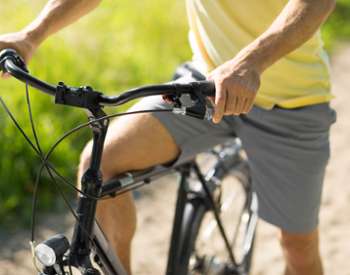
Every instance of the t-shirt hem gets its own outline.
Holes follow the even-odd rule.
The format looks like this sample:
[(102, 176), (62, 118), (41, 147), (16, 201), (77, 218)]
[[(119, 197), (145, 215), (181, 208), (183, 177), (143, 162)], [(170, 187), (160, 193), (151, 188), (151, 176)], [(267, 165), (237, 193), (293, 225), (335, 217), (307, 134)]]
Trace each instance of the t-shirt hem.
[(291, 109), (303, 107), (313, 105), (325, 103), (330, 102), (331, 100), (335, 98), (335, 96), (331, 94), (327, 95), (309, 96), (301, 98), (291, 99), (280, 101), (274, 101), (266, 99), (261, 98), (257, 98), (255, 102), (255, 105), (259, 107), (267, 110), (271, 110), (274, 106), (276, 106), (287, 109)]

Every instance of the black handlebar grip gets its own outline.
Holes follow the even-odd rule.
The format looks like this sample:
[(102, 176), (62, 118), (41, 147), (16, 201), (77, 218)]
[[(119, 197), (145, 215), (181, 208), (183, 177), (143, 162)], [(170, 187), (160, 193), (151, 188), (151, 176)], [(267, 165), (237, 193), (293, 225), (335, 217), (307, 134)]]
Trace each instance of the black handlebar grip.
[(7, 60), (11, 60), (15, 65), (27, 72), (28, 72), (27, 68), (23, 59), (17, 52), (16, 50), (12, 49), (5, 49), (0, 52), (0, 71), (7, 72), (7, 70), (5, 64)]
[(196, 86), (194, 88), (198, 90), (202, 95), (207, 96), (215, 96), (215, 83), (212, 81), (197, 81), (199, 82), (194, 82), (192, 83)]

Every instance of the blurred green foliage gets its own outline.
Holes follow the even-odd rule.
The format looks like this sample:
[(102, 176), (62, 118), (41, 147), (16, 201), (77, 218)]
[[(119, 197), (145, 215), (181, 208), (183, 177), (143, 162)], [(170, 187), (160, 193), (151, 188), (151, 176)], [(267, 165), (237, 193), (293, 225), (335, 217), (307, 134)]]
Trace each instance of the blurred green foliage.
[(337, 0), (337, 5), (335, 11), (331, 15), (323, 27), (322, 32), (325, 45), (328, 50), (333, 51), (336, 47), (339, 42), (346, 42), (350, 37), (350, 0)]
[[(61, 80), (70, 85), (90, 85), (101, 91), (112, 93), (143, 84), (164, 82), (169, 80), (177, 64), (189, 59), (191, 55), (187, 40), (187, 21), (183, 1), (149, 0), (141, 1), (103, 1), (98, 9), (72, 26), (45, 42), (30, 63), (30, 71), (35, 75), (52, 83), (56, 83)], [(31, 210), (30, 205), (32, 197), (33, 185), (40, 161), (15, 128), (2, 109), (0, 109), (0, 222), (5, 226), (24, 219), (27, 223)], [(79, 123), (86, 122), (86, 116), (83, 111), (54, 105), (52, 99), (31, 89), (34, 118), (36, 122), (42, 147), (47, 150), (59, 136)], [(1, 23), (0, 34), (18, 30), (35, 17), (46, 0), (34, 1), (24, 0), (2, 2), (0, 12)], [(91, 135), (88, 129), (75, 135), (60, 146), (54, 155), (52, 161), (63, 174), (74, 181), (80, 152)], [(24, 85), (10, 78), (10, 80), (0, 81), (0, 94), (28, 133), (30, 133), (30, 126), (26, 109)], [(56, 208), (58, 193), (44, 174), (40, 189), (40, 209), (49, 209)], [(109, 109), (109, 114), (115, 110)]]
[[(70, 85), (88, 84), (99, 90), (111, 93), (143, 84), (163, 82), (169, 80), (175, 67), (180, 63), (189, 59), (191, 55), (187, 40), (187, 20), (183, 1), (153, 0), (141, 1), (103, 1), (99, 8), (76, 24), (54, 36), (44, 43), (31, 62), (30, 69), (34, 75), (53, 83), (63, 80)], [(1, 225), (10, 225), (21, 220), (28, 222), (31, 210), (30, 205), (32, 197), (33, 185), (40, 161), (15, 128), (2, 109), (0, 109), (0, 221)], [(61, 134), (87, 119), (82, 111), (54, 105), (49, 97), (31, 90), (34, 117), (36, 122), (42, 146), (46, 151)], [(12, 32), (20, 29), (33, 19), (46, 1), (17, 0), (2, 2), (0, 12), (1, 23), (0, 33)], [(63, 174), (74, 181), (80, 151), (89, 138), (90, 131), (86, 130), (73, 136), (59, 147), (52, 160)], [(0, 81), (0, 95), (6, 102), (26, 131), (30, 134), (30, 126), (26, 109), (24, 87), (14, 79)], [(337, 9), (325, 26), (323, 32), (327, 47), (333, 47), (336, 40), (350, 38), (350, 25), (347, 21), (350, 13), (350, 0), (339, 0)], [(45, 173), (40, 186), (40, 209), (51, 209), (63, 204), (56, 201), (58, 194)]]

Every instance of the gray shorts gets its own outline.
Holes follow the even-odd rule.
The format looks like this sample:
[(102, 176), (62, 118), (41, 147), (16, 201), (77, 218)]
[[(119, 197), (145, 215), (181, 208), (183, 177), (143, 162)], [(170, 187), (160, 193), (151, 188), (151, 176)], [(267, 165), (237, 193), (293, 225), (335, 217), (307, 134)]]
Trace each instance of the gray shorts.
[[(259, 215), (262, 219), (287, 231), (295, 233), (308, 233), (317, 227), (324, 174), (330, 153), (329, 142), (329, 128), (336, 118), (334, 110), (330, 108), (329, 103), (288, 110), (276, 107), (271, 110), (265, 110), (255, 106), (247, 116), (226, 116), (220, 124), (199, 120), (194, 118), (167, 113), (153, 113), (168, 130), (181, 150), (178, 162), (183, 162), (192, 158), (197, 154), (205, 151), (218, 144), (222, 143), (236, 135), (240, 138), (248, 157), (252, 173), (253, 185), (259, 200)], [(142, 99), (132, 109), (164, 109), (170, 107), (158, 96)]]

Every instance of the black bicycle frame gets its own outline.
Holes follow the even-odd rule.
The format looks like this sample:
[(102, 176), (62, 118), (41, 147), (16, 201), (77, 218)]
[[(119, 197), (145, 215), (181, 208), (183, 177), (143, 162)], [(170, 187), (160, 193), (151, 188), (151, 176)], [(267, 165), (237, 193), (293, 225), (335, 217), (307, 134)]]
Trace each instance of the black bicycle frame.
[[(90, 272), (87, 274), (99, 274), (97, 270), (93, 268), (90, 260), (91, 246), (92, 242), (102, 265), (111, 275), (124, 275), (126, 273), (120, 262), (109, 245), (107, 239), (95, 221), (96, 200), (93, 197), (100, 196), (114, 196), (149, 183), (155, 179), (175, 171), (180, 173), (180, 184), (179, 186), (170, 247), (168, 258), (168, 268), (167, 273), (171, 273), (169, 267), (174, 266), (172, 263), (177, 261), (181, 255), (178, 255), (178, 247), (180, 242), (179, 235), (180, 226), (182, 223), (185, 205), (190, 201), (196, 200), (206, 205), (208, 210), (214, 210), (210, 201), (212, 192), (217, 188), (216, 182), (221, 180), (228, 170), (235, 167), (241, 171), (247, 169), (247, 162), (237, 158), (220, 159), (206, 181), (199, 170), (195, 161), (188, 162), (176, 167), (168, 167), (160, 166), (149, 170), (133, 173), (128, 173), (106, 183), (101, 186), (102, 182), (101, 175), (98, 168), (102, 153), (102, 146), (108, 123), (102, 125), (96, 125), (93, 127), (94, 137), (94, 144), (92, 152), (90, 167), (85, 173), (82, 179), (83, 192), (92, 197), (82, 195), (78, 198), (78, 208), (77, 212), (79, 219), (76, 224), (73, 236), (69, 258), (71, 260), (70, 264), (80, 269), (83, 273)], [(191, 172), (195, 173), (197, 178), (202, 184), (202, 190), (191, 190), (189, 183), (189, 179)], [(210, 194), (205, 192), (203, 186), (206, 186)], [(233, 265), (237, 264), (233, 256)], [(217, 222), (221, 223), (220, 218), (217, 218)], [(225, 231), (222, 236), (225, 238)]]
[[(100, 171), (100, 167), (105, 137), (107, 132), (109, 122), (107, 119), (92, 123), (91, 127), (93, 132), (93, 144), (91, 157), (91, 161), (89, 167), (84, 174), (81, 180), (82, 191), (84, 195), (80, 194), (78, 200), (78, 204), (76, 213), (78, 218), (74, 231), (69, 258), (70, 260), (70, 264), (79, 268), (80, 268), (83, 274), (99, 274), (99, 272), (93, 268), (90, 260), (91, 248), (91, 241), (93, 237), (93, 231), (95, 214), (96, 212), (97, 200), (91, 198), (91, 197), (95, 198), (100, 196), (102, 184), (102, 175)], [(106, 115), (100, 108), (94, 110), (90, 110), (90, 114), (89, 118), (92, 120), (100, 118)]]
[[(77, 218), (69, 253), (64, 264), (73, 266), (80, 269), (83, 275), (100, 275), (99, 271), (93, 267), (90, 257), (93, 246), (96, 251), (104, 269), (111, 275), (126, 275), (125, 271), (117, 258), (109, 247), (107, 241), (95, 220), (97, 199), (107, 196), (114, 196), (133, 189), (143, 184), (149, 183), (151, 179), (168, 173), (175, 168), (159, 167), (146, 172), (126, 174), (115, 180), (102, 184), (102, 176), (100, 167), (104, 144), (109, 122), (102, 110), (102, 105), (120, 105), (133, 99), (146, 96), (163, 94), (179, 96), (184, 93), (195, 95), (195, 99), (198, 104), (193, 107), (188, 108), (186, 114), (203, 119), (206, 112), (204, 95), (213, 95), (216, 87), (210, 82), (195, 82), (187, 84), (174, 84), (156, 85), (135, 89), (116, 97), (107, 97), (100, 93), (93, 90), (89, 87), (72, 88), (61, 83), (57, 86), (50, 85), (29, 75), (25, 68), (23, 61), (13, 50), (6, 50), (0, 53), (0, 69), (10, 73), (17, 78), (42, 91), (55, 97), (55, 103), (88, 109), (93, 135), (93, 144), (89, 168), (85, 172), (81, 180), (82, 192), (78, 197)], [(181, 179), (178, 196), (169, 259), (174, 259), (180, 255), (175, 255), (177, 238), (176, 238), (182, 219), (184, 205), (189, 200), (189, 195), (194, 193), (188, 189), (188, 178), (191, 171), (195, 172), (203, 187), (203, 192), (195, 194), (200, 198), (207, 197), (205, 201), (215, 214), (216, 211), (211, 192), (215, 187), (215, 182), (206, 181), (194, 161), (177, 167), (181, 175)], [(213, 174), (213, 179), (220, 180), (227, 170), (232, 168), (233, 163), (226, 163), (222, 161)], [(216, 218), (220, 228), (221, 222), (216, 212)], [(233, 255), (229, 251), (231, 260), (235, 263)], [(226, 243), (225, 231), (221, 230)], [(50, 274), (57, 274), (53, 270)]]

